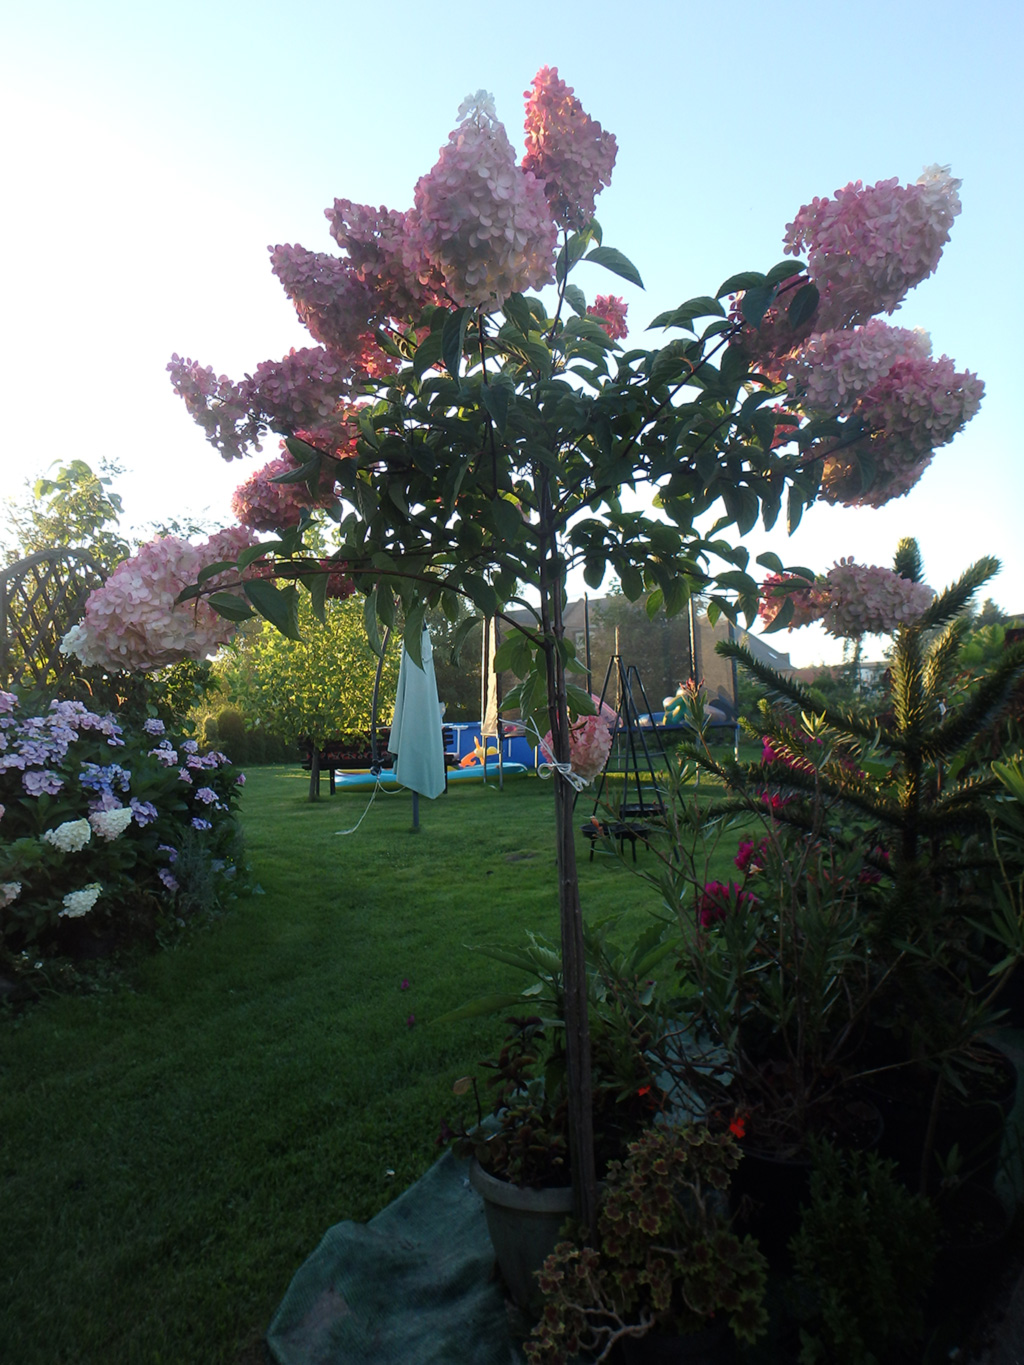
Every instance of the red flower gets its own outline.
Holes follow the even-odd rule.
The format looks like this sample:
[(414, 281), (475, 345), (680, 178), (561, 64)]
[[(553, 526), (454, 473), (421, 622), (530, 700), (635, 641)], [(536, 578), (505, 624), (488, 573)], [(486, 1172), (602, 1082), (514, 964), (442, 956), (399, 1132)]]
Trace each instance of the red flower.
[(737, 1113), (729, 1123), (729, 1132), (738, 1139), (744, 1138), (746, 1133), (746, 1115)]

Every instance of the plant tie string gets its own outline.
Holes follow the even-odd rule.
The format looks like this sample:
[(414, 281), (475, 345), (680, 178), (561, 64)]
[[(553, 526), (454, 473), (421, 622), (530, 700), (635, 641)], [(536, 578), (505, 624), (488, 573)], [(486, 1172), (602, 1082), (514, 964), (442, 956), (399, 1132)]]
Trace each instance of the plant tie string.
[(590, 785), (590, 779), (585, 778), (573, 770), (570, 763), (563, 763), (558, 761), (540, 735), (537, 726), (531, 718), (522, 723), (528, 734), (532, 734), (536, 741), (536, 749), (545, 756), (545, 762), (538, 762), (537, 773), (543, 779), (547, 779), (557, 772), (579, 793)]

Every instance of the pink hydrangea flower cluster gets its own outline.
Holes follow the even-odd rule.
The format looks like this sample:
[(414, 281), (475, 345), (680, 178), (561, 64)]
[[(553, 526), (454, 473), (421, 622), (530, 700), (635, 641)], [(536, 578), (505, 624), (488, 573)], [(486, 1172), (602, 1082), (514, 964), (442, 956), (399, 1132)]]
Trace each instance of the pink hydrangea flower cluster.
[[(557, 239), (552, 204), (562, 220), (582, 224), (592, 216), (595, 194), (610, 180), (616, 141), (589, 118), (554, 69), (543, 68), (527, 96), (527, 155), (521, 167), (486, 92), (471, 96), (458, 111), (460, 120), (433, 169), (416, 184), (414, 208), (404, 213), (338, 199), (326, 212), (333, 236), (346, 255), (339, 258), (287, 243), (270, 248), (273, 269), (319, 347), (293, 351), (281, 361), (266, 362), (239, 383), (176, 354), (168, 366), (173, 386), (222, 457), (230, 459), (257, 449), (267, 429), (300, 436), (331, 454), (345, 452), (346, 402), (362, 382), (394, 374), (396, 362), (379, 343), (380, 328), (413, 328), (424, 304), (497, 307), (512, 293), (551, 283)], [(625, 306), (608, 319), (611, 336), (624, 335)]]
[(628, 306), (621, 297), (597, 294), (594, 304), (587, 307), (588, 315), (594, 316), (612, 340), (625, 339), (628, 333), (626, 322)]
[(330, 559), (323, 559), (319, 561), (320, 568), (328, 573), (328, 582), (325, 596), (332, 599), (343, 600), (351, 596), (355, 590), (355, 585), (353, 581), (344, 571), (338, 560)]
[[(857, 564), (852, 558), (842, 558), (823, 578), (807, 588), (783, 595), (780, 590), (786, 583), (803, 583), (801, 579), (771, 574), (763, 582), (759, 618), (767, 624), (774, 621), (787, 595), (794, 602), (795, 610), (790, 629), (821, 621), (829, 633), (844, 638), (869, 633), (888, 633), (916, 619), (935, 596), (931, 587), (915, 583), (884, 567)], [(766, 761), (772, 761), (779, 756), (768, 752), (771, 744), (766, 740)]]
[(905, 357), (921, 358), (930, 356), (930, 340), (923, 331), (892, 327), (879, 319), (872, 319), (862, 326), (851, 329), (817, 332), (795, 353), (787, 374), (792, 392), (799, 394), (804, 405), (810, 409), (847, 413), (870, 393), (881, 380), (887, 377), (897, 362)]
[(838, 561), (824, 578), (829, 602), (822, 619), (826, 632), (841, 637), (853, 637), (866, 633), (890, 633), (920, 616), (934, 596), (933, 590), (926, 585), (913, 582), (884, 567), (859, 565), (848, 557)]
[[(570, 725), (570, 767), (572, 772), (589, 784), (603, 771), (611, 749), (615, 711), (605, 704), (601, 706), (599, 713), (580, 718)], [(553, 738), (550, 730), (541, 742), (541, 748), (549, 760), (553, 760)]]
[(500, 305), (510, 294), (552, 283), (556, 236), (543, 185), (532, 173), (519, 168), (505, 130), (496, 117), (491, 96), (481, 90), (468, 98), (459, 109), (460, 124), (452, 133), (433, 169), (419, 180), (415, 189), (415, 236), (425, 255), (441, 270), (449, 296), (458, 304), (470, 307)]
[(339, 352), (320, 347), (292, 350), (279, 361), (262, 362), (242, 383), (235, 383), (192, 360), (174, 356), (168, 367), (174, 388), (184, 400), (189, 411), (225, 459), (241, 458), (251, 449), (260, 450), (262, 438), (268, 429), (301, 436), (329, 454), (341, 455), (348, 452), (354, 437), (351, 405), (344, 400), (353, 388), (353, 377), (375, 365), (373, 357), (362, 352), (346, 357)]
[(203, 428), (207, 439), (226, 460), (243, 457), (249, 447), (260, 450), (260, 438), (267, 427), (260, 412), (249, 408), (251, 393), (247, 385), (234, 383), (226, 375), (216, 376), (211, 366), (204, 367), (197, 361), (174, 354), (167, 367), (173, 388), (183, 400), (190, 415)]
[(961, 207), (958, 192), (961, 182), (950, 176), (948, 167), (930, 166), (914, 185), (900, 186), (896, 177), (865, 188), (859, 180), (836, 192), (834, 199), (818, 198), (801, 208), (785, 232), (785, 251), (794, 255), (807, 254), (809, 276), (822, 292), (817, 327), (834, 328), (864, 321), (876, 314), (894, 312), (909, 291), (934, 271)]
[[(805, 580), (793, 575), (781, 575), (773, 573), (767, 576), (762, 585), (758, 615), (765, 626), (770, 626), (775, 620), (786, 601), (793, 603), (793, 612), (788, 629), (794, 629), (820, 620), (824, 606), (824, 594), (819, 586), (806, 584)], [(803, 585), (787, 591), (788, 585)]]
[(361, 337), (379, 311), (380, 303), (370, 285), (361, 280), (346, 260), (324, 253), (313, 253), (298, 245), (279, 245), (269, 248), (272, 268), (295, 307), (300, 319), (318, 342), (344, 354), (351, 354), (359, 349)]
[(332, 208), (325, 210), (335, 242), (348, 253), (348, 263), (358, 279), (372, 285), (379, 309), (394, 319), (404, 319), (412, 315), (425, 303), (444, 304), (444, 278), (423, 250), (423, 243), (413, 229), (408, 213), (356, 204), (346, 199), (336, 199)]
[(587, 782), (591, 782), (598, 777), (605, 767), (611, 749), (612, 735), (607, 722), (600, 714), (581, 718), (570, 727), (570, 764), (574, 772)]
[(277, 531), (297, 526), (304, 509), (330, 506), (334, 500), (333, 489), (316, 499), (312, 499), (305, 483), (277, 483), (273, 481), (276, 476), (294, 471), (297, 463), (286, 452), (252, 473), (235, 491), (232, 497), (232, 509), (239, 523), (256, 531)]
[[(149, 671), (189, 658), (203, 658), (228, 641), (237, 628), (201, 599), (175, 606), (175, 599), (185, 587), (194, 583), (204, 566), (233, 559), (254, 541), (250, 531), (234, 526), (218, 533), (197, 547), (173, 535), (151, 541), (115, 569), (104, 585), (89, 596), (82, 623), (69, 631), (61, 645), (62, 653), (74, 653), (87, 665), (114, 671)], [(209, 588), (232, 591), (238, 580), (237, 572), (227, 571), (209, 580)]]
[(617, 150), (616, 138), (586, 114), (571, 88), (559, 78), (557, 69), (544, 66), (534, 77), (531, 90), (525, 92), (526, 105), (525, 136), (526, 150), (522, 163), (523, 169), (534, 174), (542, 184), (556, 222), (563, 227), (582, 230), (593, 218), (596, 194), (610, 183)]
[(851, 469), (842, 452), (823, 461), (822, 496), (825, 501), (877, 507), (910, 490), (931, 461), (934, 450), (949, 442), (979, 410), (985, 384), (969, 371), (957, 372), (950, 357), (932, 358), (924, 346), (897, 359), (884, 377), (852, 407), (852, 415), (861, 419), (872, 432), (867, 450), (876, 466), (876, 477), (870, 488), (861, 492), (859, 472)]
[[(934, 450), (951, 439), (977, 411), (984, 389), (975, 374), (957, 371), (949, 357), (931, 358), (928, 334), (888, 326), (873, 315), (895, 310), (910, 289), (934, 271), (960, 206), (957, 181), (942, 167), (933, 166), (913, 185), (901, 187), (895, 179), (865, 188), (853, 182), (831, 199), (817, 199), (802, 208), (787, 229), (785, 250), (794, 254), (808, 251), (808, 274), (785, 280), (759, 328), (743, 326), (737, 342), (768, 379), (788, 382), (792, 401), (815, 415), (830, 414), (850, 418), (864, 426), (863, 444), (809, 455), (822, 460), (822, 499), (834, 503), (879, 506), (910, 491), (930, 462)], [(815, 314), (792, 329), (785, 316), (790, 300), (809, 277), (819, 289), (820, 300)], [(858, 451), (869, 457), (872, 480), (866, 489)], [(733, 319), (740, 322), (740, 300), (733, 303)]]

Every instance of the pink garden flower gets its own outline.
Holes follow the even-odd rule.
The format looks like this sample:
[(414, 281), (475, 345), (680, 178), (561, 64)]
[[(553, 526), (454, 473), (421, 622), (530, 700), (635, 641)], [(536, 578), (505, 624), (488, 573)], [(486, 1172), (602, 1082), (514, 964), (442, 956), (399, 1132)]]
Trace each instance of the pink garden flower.
[(768, 843), (767, 836), (757, 843), (752, 839), (745, 839), (740, 842), (734, 864), (745, 876), (763, 870)]
[(826, 632), (841, 637), (854, 637), (866, 633), (889, 633), (915, 620), (930, 603), (934, 595), (933, 590), (926, 585), (915, 583), (884, 567), (859, 565), (847, 557), (838, 561), (825, 577), (828, 593), (828, 606), (823, 619)]
[(511, 294), (552, 282), (556, 235), (543, 187), (533, 174), (518, 167), (504, 128), (496, 117), (491, 96), (480, 90), (459, 108), (460, 124), (452, 133), (435, 166), (415, 187), (415, 247), (442, 273), (448, 293), (455, 303), (470, 307), (499, 305)]
[(788, 368), (789, 390), (808, 408), (827, 413), (848, 413), (885, 378), (901, 359), (927, 357), (930, 353), (930, 340), (925, 332), (892, 327), (879, 319), (872, 319), (860, 327), (814, 333), (794, 355)]
[(979, 410), (985, 386), (973, 372), (955, 372), (954, 363), (947, 355), (934, 360), (923, 347), (896, 360), (887, 375), (857, 401), (851, 414), (865, 422), (871, 432), (866, 448), (875, 467), (875, 478), (869, 487), (863, 491), (859, 470), (852, 467), (842, 451), (823, 460), (821, 497), (827, 502), (878, 507), (910, 490), (931, 461), (934, 450), (949, 442)]
[(588, 315), (594, 316), (612, 340), (626, 339), (628, 331), (626, 317), (628, 306), (621, 297), (597, 294), (594, 303), (587, 308)]
[[(821, 619), (826, 605), (826, 598), (820, 587), (794, 575), (781, 575), (772, 573), (767, 576), (762, 585), (758, 616), (765, 626), (769, 626), (774, 622), (786, 601), (793, 603), (793, 612), (788, 629), (795, 629)], [(789, 585), (803, 585), (788, 591)]]
[(810, 278), (817, 284), (823, 296), (816, 326), (833, 328), (864, 321), (877, 313), (892, 313), (910, 290), (935, 270), (961, 203), (957, 192), (961, 182), (949, 176), (949, 167), (928, 166), (915, 184), (901, 187), (895, 178), (864, 188), (859, 180), (836, 192), (834, 199), (818, 198), (801, 208), (785, 232), (785, 251), (796, 256), (806, 253)]
[(543, 186), (555, 220), (563, 228), (582, 229), (593, 219), (596, 194), (610, 183), (617, 150), (616, 139), (586, 114), (571, 88), (559, 78), (557, 69), (544, 66), (534, 78), (531, 91), (526, 91), (525, 152), (522, 163), (523, 169), (534, 174)]
[[(601, 713), (582, 717), (570, 724), (570, 769), (587, 783), (592, 782), (603, 770), (610, 754), (615, 713), (606, 705), (601, 708)], [(541, 742), (541, 748), (549, 760), (553, 759), (553, 738), (550, 730)]]
[(333, 489), (321, 495), (318, 499), (312, 499), (305, 483), (279, 483), (273, 481), (275, 476), (292, 472), (297, 468), (295, 460), (286, 452), (252, 473), (247, 480), (238, 487), (232, 497), (232, 509), (240, 524), (256, 531), (278, 531), (297, 526), (304, 509), (330, 506), (334, 501)]
[(421, 241), (413, 230), (408, 213), (356, 204), (346, 199), (336, 199), (332, 208), (324, 211), (331, 225), (331, 233), (341, 248), (347, 252), (350, 266), (358, 279), (373, 287), (376, 315), (386, 315), (398, 320), (410, 319), (425, 303), (443, 303), (444, 278), (423, 251)]
[(745, 905), (755, 905), (758, 899), (751, 893), (744, 890), (736, 882), (724, 883), (717, 880), (705, 883), (697, 908), (697, 918), (700, 926), (705, 929), (717, 921), (723, 921), (730, 910), (741, 908)]
[[(175, 599), (185, 587), (194, 583), (204, 565), (236, 559), (241, 550), (253, 543), (251, 533), (240, 526), (220, 531), (198, 547), (173, 535), (151, 541), (118, 566), (103, 585), (88, 597), (83, 622), (67, 633), (61, 647), (63, 653), (75, 653), (83, 663), (113, 671), (144, 671), (160, 668), (183, 659), (205, 657), (231, 638), (238, 626), (220, 616), (202, 599), (175, 606)], [(210, 589), (231, 590), (239, 575), (227, 570), (209, 581)]]

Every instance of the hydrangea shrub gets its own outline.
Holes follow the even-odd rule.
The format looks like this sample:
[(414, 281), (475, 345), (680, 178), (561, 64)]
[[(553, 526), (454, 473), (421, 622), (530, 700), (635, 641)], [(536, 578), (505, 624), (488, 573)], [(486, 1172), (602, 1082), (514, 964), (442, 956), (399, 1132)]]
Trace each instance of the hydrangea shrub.
[[(235, 810), (244, 777), (222, 752), (199, 754), (197, 742), (169, 734), (161, 720), (151, 719), (132, 733), (110, 715), (98, 715), (77, 701), (53, 701), (42, 715), (23, 705), (14, 693), (0, 692), (0, 964), (17, 967), (20, 961), (66, 952), (81, 929), (125, 943), (151, 932), (166, 914), (180, 918), (197, 907), (191, 885), (199, 869), (206, 899), (223, 897), (237, 877), (239, 840)], [(179, 856), (186, 847), (189, 878), (180, 877)]]

